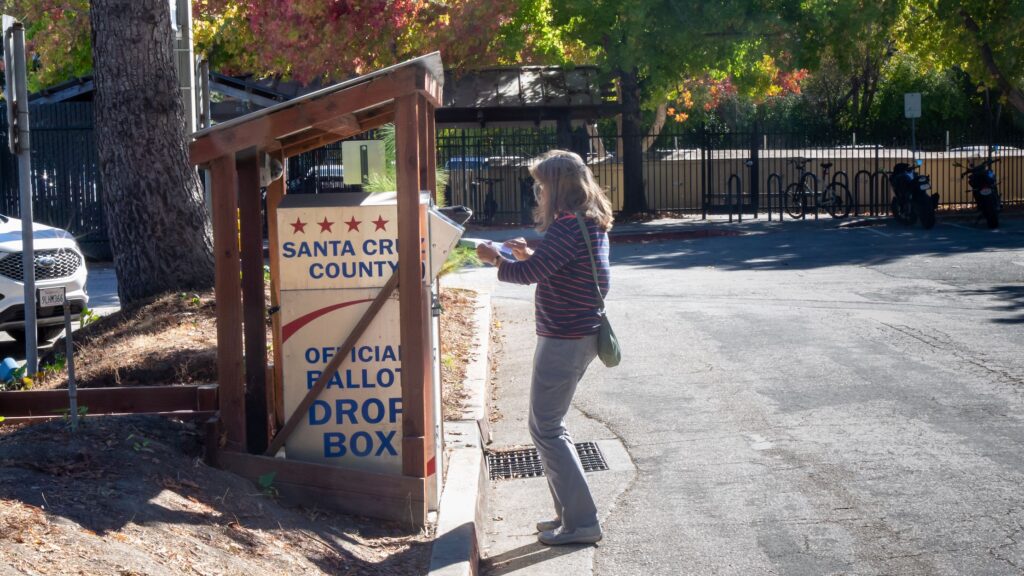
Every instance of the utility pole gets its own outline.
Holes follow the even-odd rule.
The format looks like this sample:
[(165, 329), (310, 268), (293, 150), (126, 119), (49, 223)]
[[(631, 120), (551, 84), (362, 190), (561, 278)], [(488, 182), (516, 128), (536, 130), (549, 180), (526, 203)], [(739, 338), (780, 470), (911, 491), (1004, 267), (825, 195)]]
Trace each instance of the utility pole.
[(180, 95), (185, 107), (186, 135), (196, 131), (199, 119), (195, 94), (195, 61), (193, 47), (192, 13), (190, 0), (168, 0), (170, 11), (172, 32), (174, 36), (174, 57), (177, 74)]
[(22, 260), (24, 295), (24, 314), (26, 353), (26, 374), (31, 376), (37, 372), (37, 330), (34, 258), (30, 133), (26, 67), (25, 40), (24, 26), (12, 17), (4, 15), (2, 19), (5, 72), (5, 96), (7, 104), (8, 144), (12, 153), (18, 157), (18, 165), (20, 204), (20, 215), (22, 226)]

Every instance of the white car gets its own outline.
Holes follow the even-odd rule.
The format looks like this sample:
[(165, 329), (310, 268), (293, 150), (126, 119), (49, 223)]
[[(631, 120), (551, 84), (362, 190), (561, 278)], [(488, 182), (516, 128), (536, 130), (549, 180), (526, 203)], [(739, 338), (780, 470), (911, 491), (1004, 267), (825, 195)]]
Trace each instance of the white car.
[[(87, 274), (84, 257), (73, 236), (65, 230), (34, 223), (33, 230), (35, 281), (37, 292), (37, 320), (39, 343), (49, 340), (60, 334), (64, 326), (63, 307), (59, 305), (43, 306), (45, 298), (53, 293), (55, 288), (63, 287), (70, 306), (73, 319), (78, 319), (82, 311), (88, 304), (86, 289)], [(24, 342), (26, 333), (24, 307), (24, 295), (22, 249), (22, 220), (0, 215), (0, 330), (5, 331), (16, 340)]]

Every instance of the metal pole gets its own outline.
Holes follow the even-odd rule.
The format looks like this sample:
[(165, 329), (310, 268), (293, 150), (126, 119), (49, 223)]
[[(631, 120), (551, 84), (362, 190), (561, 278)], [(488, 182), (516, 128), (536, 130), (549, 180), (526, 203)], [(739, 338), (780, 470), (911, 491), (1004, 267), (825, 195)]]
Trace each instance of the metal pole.
[[(208, 128), (212, 125), (211, 98), (209, 79), (210, 72), (209, 67), (209, 61), (204, 57), (199, 64), (201, 109), (202, 107), (200, 122), (201, 128)], [(212, 188), (210, 170), (203, 170), (204, 198), (208, 214), (212, 214)]]
[(917, 158), (916, 139), (916, 118), (911, 118), (912, 124), (912, 155), (915, 162)]
[(22, 221), (22, 255), (26, 344), (26, 374), (33, 375), (37, 372), (37, 333), (33, 230), (32, 225), (33, 216), (32, 205), (30, 129), (26, 71), (25, 36), (23, 24), (15, 21), (10, 28), (10, 43), (5, 29), (5, 47), (11, 49), (13, 69), (14, 101), (8, 102), (8, 106), (15, 106), (17, 130), (16, 152), (18, 159), (20, 205), (20, 217)]
[(63, 311), (64, 310), (65, 339), (66, 347), (65, 357), (68, 376), (69, 408), (69, 413), (72, 432), (77, 431), (78, 421), (77, 391), (73, 363), (73, 357), (74, 351), (72, 337), (72, 327), (70, 309), (70, 303), (65, 292)]

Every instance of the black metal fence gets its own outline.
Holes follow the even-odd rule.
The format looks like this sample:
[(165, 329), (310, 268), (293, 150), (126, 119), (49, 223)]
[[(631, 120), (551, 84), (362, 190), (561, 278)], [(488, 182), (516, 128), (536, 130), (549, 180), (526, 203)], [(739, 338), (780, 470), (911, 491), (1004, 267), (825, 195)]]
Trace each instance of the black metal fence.
[[(966, 182), (959, 177), (968, 163), (993, 157), (1004, 205), (1024, 205), (1024, 135), (973, 137), (949, 134), (943, 138), (918, 141), (916, 156), (908, 139), (886, 137), (886, 142), (858, 140), (856, 134), (829, 135), (752, 130), (744, 132), (720, 133), (670, 124), (652, 141), (646, 141), (642, 162), (643, 192), (647, 210), (652, 213), (698, 215), (727, 214), (739, 218), (754, 216), (786, 218), (785, 188), (803, 177), (796, 159), (805, 158), (804, 170), (814, 174), (818, 191), (835, 180), (850, 189), (853, 215), (887, 215), (892, 194), (886, 177), (895, 163), (921, 159), (921, 171), (929, 175), (944, 209), (968, 209), (974, 203)], [(569, 148), (584, 156), (617, 211), (624, 201), (622, 154), (623, 141), (640, 142), (641, 137), (626, 139), (608, 122), (598, 131), (577, 127), (568, 139), (549, 127), (509, 128), (440, 128), (437, 137), (437, 166), (448, 173), (444, 193), (448, 203), (469, 205), (478, 224), (530, 224), (533, 203), (532, 180), (527, 172), (530, 159), (552, 148)], [(32, 153), (35, 221), (71, 230), (94, 258), (110, 254), (100, 197), (101, 184), (93, 138), (91, 103), (64, 103), (32, 107)], [(338, 191), (341, 165), (341, 142), (289, 159), (289, 192)], [(17, 162), (4, 145), (0, 147), (0, 213), (19, 216)], [(824, 213), (812, 198), (806, 215), (816, 217)], [(0, 137), (6, 142), (5, 116), (0, 105)]]
[[(751, 134), (709, 135), (712, 145), (705, 150), (706, 212), (722, 211), (739, 217), (743, 214), (766, 214), (770, 217), (780, 217), (792, 206), (785, 193), (786, 188), (801, 181), (808, 182), (813, 190), (820, 192), (834, 182), (849, 190), (852, 201), (849, 213), (856, 215), (887, 215), (890, 211), (892, 195), (888, 178), (895, 164), (919, 162), (919, 171), (930, 177), (934, 191), (940, 194), (940, 209), (971, 209), (974, 202), (966, 180), (960, 176), (970, 166), (990, 158), (999, 160), (994, 166), (999, 182), (998, 186), (1005, 205), (1024, 205), (1024, 138), (1018, 135), (996, 139), (980, 144), (978, 139), (947, 135), (943, 138), (912, 142), (898, 140), (885, 143), (858, 143), (852, 134), (846, 139), (821, 142), (808, 141), (807, 134)], [(825, 212), (820, 197), (808, 199), (807, 216), (818, 217)], [(722, 174), (728, 174), (732, 182), (722, 183)], [(745, 141), (751, 143), (745, 150), (739, 144)]]
[[(814, 175), (805, 177), (821, 190), (834, 181), (847, 186), (852, 196), (851, 215), (887, 215), (892, 195), (887, 178), (895, 163), (921, 161), (920, 171), (930, 176), (942, 209), (971, 208), (972, 196), (960, 174), (968, 165), (990, 157), (1000, 159), (995, 168), (1005, 205), (1024, 205), (1024, 137), (1018, 135), (989, 140), (946, 134), (942, 139), (916, 142), (916, 154), (911, 142), (891, 138), (885, 143), (857, 141), (855, 133), (837, 137), (808, 134), (749, 132), (720, 133), (669, 126), (652, 142), (647, 142), (642, 164), (644, 202), (649, 212), (697, 215), (728, 214), (738, 217), (766, 215), (774, 219), (786, 212), (785, 188), (804, 178), (801, 168)], [(474, 210), (474, 221), (484, 224), (529, 223), (533, 186), (527, 168), (531, 158), (554, 147), (571, 148), (586, 158), (598, 181), (603, 185), (617, 211), (624, 201), (621, 133), (592, 133), (565, 146), (553, 129), (509, 129), (485, 128), (439, 130), (437, 143), (438, 165), (448, 170), (447, 202), (467, 205)], [(817, 217), (819, 206), (812, 198), (807, 207), (809, 216)]]
[[(83, 249), (92, 257), (110, 257), (106, 228), (100, 196), (101, 186), (93, 135), (93, 119), (91, 102), (32, 106), (30, 110), (33, 203), (34, 221), (66, 229), (76, 236)], [(4, 105), (0, 105), (0, 213), (20, 218), (17, 158), (11, 154), (7, 147), (6, 111)]]

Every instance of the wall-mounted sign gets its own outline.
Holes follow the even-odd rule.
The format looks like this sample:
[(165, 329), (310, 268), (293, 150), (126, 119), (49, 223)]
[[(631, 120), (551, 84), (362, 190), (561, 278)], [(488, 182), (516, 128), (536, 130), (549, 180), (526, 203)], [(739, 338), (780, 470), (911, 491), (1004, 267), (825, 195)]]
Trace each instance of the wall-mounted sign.
[[(372, 472), (401, 474), (402, 404), (399, 308), (397, 293), (387, 302), (340, 368), (303, 418), (302, 424), (290, 435), (286, 447), (287, 457), (310, 461), (322, 461)], [(334, 356), (338, 345), (351, 331), (376, 295), (376, 289), (351, 290), (303, 290), (282, 292), (282, 354), (284, 381), (284, 409), (290, 415)]]
[[(281, 341), (284, 407), (289, 417), (318, 379), (378, 293), (398, 268), (397, 202), (394, 193), (287, 195), (278, 207), (281, 302)], [(402, 474), (402, 371), (400, 311), (397, 290), (382, 308), (286, 442), (286, 457), (387, 474)], [(463, 229), (427, 207), (425, 195), (421, 204), (422, 229), (429, 230), (430, 240), (419, 240), (424, 259), (422, 289), (426, 292)], [(433, 369), (426, 384), (433, 387), (435, 396), (440, 396), (439, 379)]]

